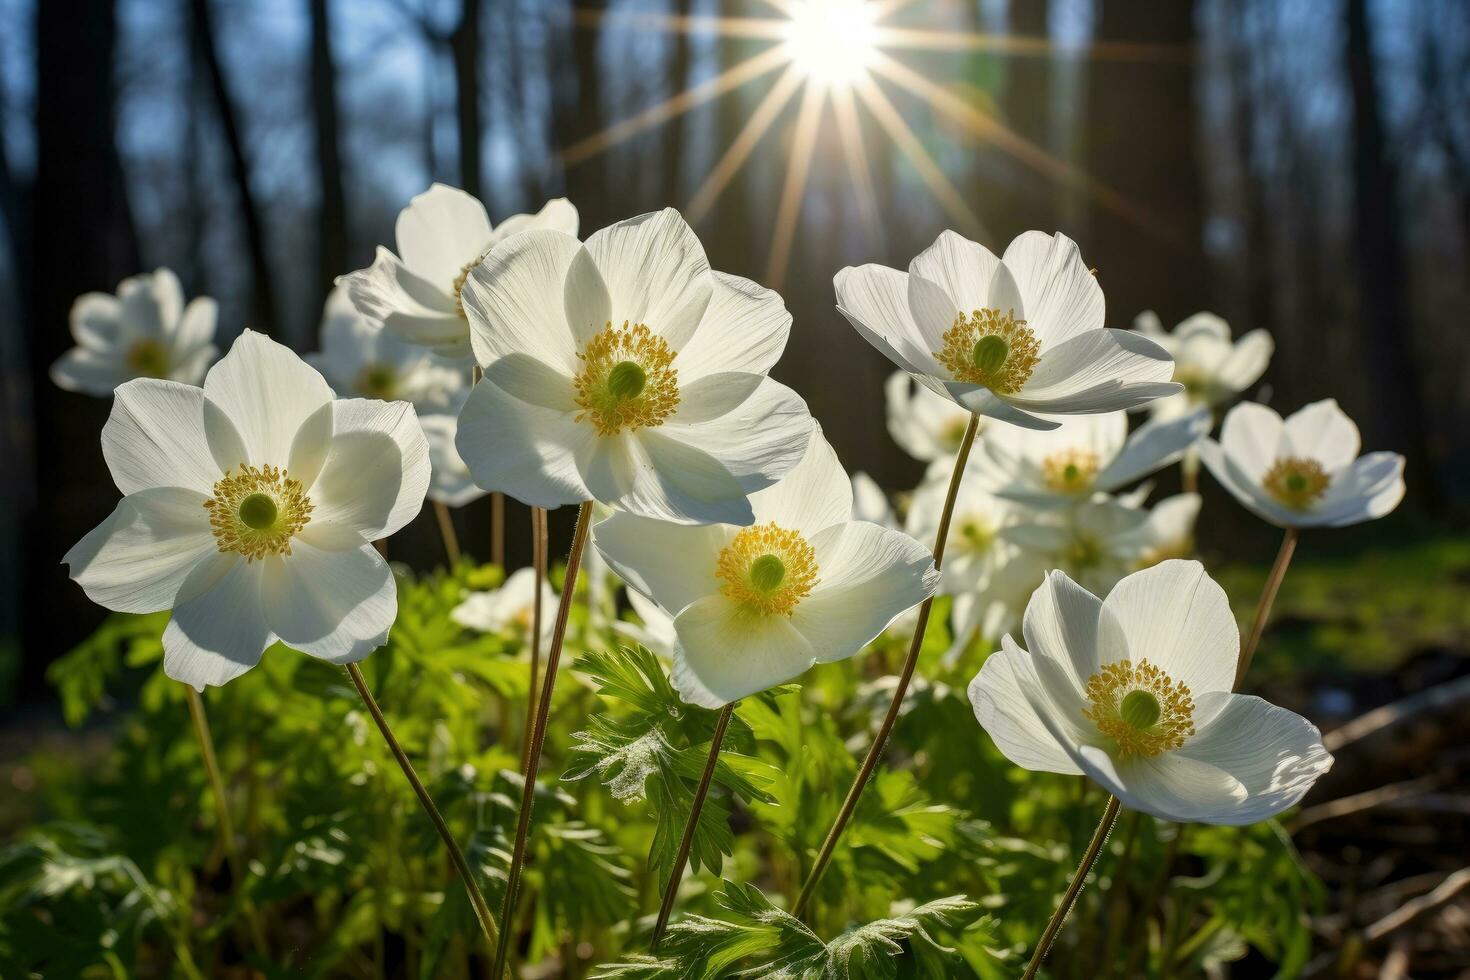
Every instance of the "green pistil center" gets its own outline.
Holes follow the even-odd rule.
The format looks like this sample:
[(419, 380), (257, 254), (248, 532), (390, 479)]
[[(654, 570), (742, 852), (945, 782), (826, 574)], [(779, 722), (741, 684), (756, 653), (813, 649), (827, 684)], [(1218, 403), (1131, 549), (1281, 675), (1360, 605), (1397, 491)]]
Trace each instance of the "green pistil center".
[(768, 594), (774, 592), (782, 583), (786, 574), (785, 565), (779, 557), (769, 553), (757, 557), (751, 564), (749, 572), (749, 581), (757, 591)]
[(637, 362), (625, 360), (615, 364), (609, 373), (607, 381), (607, 392), (616, 399), (633, 399), (642, 393), (647, 383), (647, 374)]
[(240, 519), (247, 526), (255, 530), (266, 530), (274, 525), (278, 516), (278, 509), (274, 500), (268, 495), (261, 493), (251, 493), (240, 502), (238, 511)]
[(1005, 338), (997, 334), (984, 336), (976, 341), (972, 350), (972, 362), (977, 370), (988, 375), (995, 374), (1005, 365), (1011, 347)]
[(384, 400), (394, 400), (398, 382), (396, 369), (390, 364), (378, 362), (366, 365), (360, 372), (357, 382), (358, 391), (366, 397)]
[(130, 347), (126, 355), (126, 362), (135, 375), (143, 377), (158, 378), (167, 378), (169, 363), (169, 353), (164, 344), (154, 338), (145, 338), (137, 341)]
[(1120, 707), (1120, 715), (1123, 721), (1137, 731), (1145, 731), (1157, 723), (1161, 715), (1161, 705), (1155, 695), (1147, 691), (1139, 689), (1129, 692), (1124, 698)]

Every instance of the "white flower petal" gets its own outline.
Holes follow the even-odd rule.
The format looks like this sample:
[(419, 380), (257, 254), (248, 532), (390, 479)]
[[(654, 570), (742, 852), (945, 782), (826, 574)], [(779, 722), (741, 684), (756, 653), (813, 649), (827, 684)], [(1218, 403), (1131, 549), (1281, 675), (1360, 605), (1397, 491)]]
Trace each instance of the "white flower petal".
[(386, 402), (364, 399), (346, 399), (333, 402), (333, 431), (329, 453), (308, 493), (316, 508), (311, 519), (350, 527), (369, 541), (391, 535), (419, 513), (430, 478), (427, 442), (414, 410), (407, 402)]
[(168, 269), (160, 268), (153, 273), (131, 277), (120, 284), (118, 293), (121, 304), (120, 322), (124, 333), (131, 338), (147, 337), (160, 338), (166, 335), (178, 321), (183, 307), (182, 291), (177, 277)]
[(713, 709), (796, 677), (817, 662), (810, 644), (785, 616), (749, 613), (720, 594), (703, 597), (687, 607), (673, 619), (677, 640), (671, 681), (685, 701)]
[(53, 383), (64, 390), (79, 392), (97, 397), (105, 397), (113, 393), (114, 389), (134, 376), (118, 356), (79, 347), (69, 350), (52, 364), (49, 375)]
[(1240, 646), (1239, 631), (1224, 590), (1208, 575), (1199, 561), (1172, 559), (1128, 576), (1118, 583), (1104, 600), (1099, 639), (1105, 661), (1128, 659), (1135, 663), (1146, 660), (1186, 686), (1196, 699), (1208, 691), (1228, 691), (1233, 687)]
[(449, 292), (457, 275), (468, 265), (476, 261), (491, 242), (491, 225), (483, 204), (465, 191), (435, 182), (428, 190), (414, 197), (398, 216), (395, 229), (397, 247), (404, 264), (417, 275), (445, 292)]
[(747, 279), (714, 271), (711, 300), (698, 329), (678, 352), (674, 364), (682, 386), (716, 373), (741, 372), (766, 375), (779, 359), (787, 343), (792, 319), (780, 295)]
[(286, 645), (337, 665), (360, 660), (385, 643), (397, 610), (396, 584), (388, 564), (371, 544), (348, 550), (322, 550), (297, 539), (290, 555), (266, 557), (261, 578), (261, 604), (268, 626)]
[(1199, 442), (1198, 449), (1201, 459), (1214, 478), (1232, 494), (1240, 504), (1264, 520), (1281, 527), (1302, 527), (1311, 517), (1310, 512), (1290, 510), (1267, 495), (1258, 481), (1250, 477), (1237, 462), (1238, 458), (1227, 453), (1219, 443), (1207, 438)]
[(667, 208), (618, 222), (591, 235), (585, 244), (610, 292), (614, 320), (644, 324), (677, 352), (693, 337), (711, 301), (713, 282), (703, 248), (696, 235), (675, 209)]
[(514, 397), (488, 378), (473, 387), (459, 415), (456, 447), (480, 487), (505, 493), (529, 505), (551, 509), (564, 504), (576, 504), (594, 497), (578, 470), (577, 455), (588, 450), (597, 437), (594, 427), (576, 422), (572, 414), (538, 406)]
[(961, 407), (975, 414), (998, 420), (1030, 431), (1048, 431), (1059, 427), (1059, 421), (1035, 415), (998, 396), (987, 387), (951, 381), (943, 383), (942, 387)]
[(1187, 449), (1208, 433), (1212, 423), (1208, 409), (1201, 408), (1188, 415), (1170, 420), (1154, 419), (1144, 424), (1128, 438), (1121, 452), (1098, 475), (1094, 482), (1095, 489), (1110, 492), (1124, 486), (1180, 459)]
[(1184, 388), (1172, 382), (1173, 362), (1162, 348), (1139, 335), (1124, 330), (1089, 330), (1044, 350), (1030, 378), (1016, 395), (1005, 397), (1009, 403), (1024, 410), (1057, 414), (1081, 414), (1132, 409), (1143, 406), (1154, 399), (1178, 393)]
[[(118, 387), (108, 421), (102, 431), (102, 451), (117, 487), (125, 496), (150, 487), (170, 486), (183, 487), (208, 495), (226, 467), (217, 464), (205, 432), (205, 396), (202, 389), (176, 382), (140, 378)], [(218, 413), (213, 413), (221, 434), (234, 427)], [(225, 465), (234, 466), (243, 460), (238, 458)]]
[(851, 519), (853, 500), (852, 483), (818, 424), (813, 423), (807, 449), (800, 462), (773, 485), (750, 496), (750, 504), (757, 523), (775, 522), (784, 528), (798, 531), (808, 536), (836, 524), (845, 523)]
[(570, 267), (582, 247), (575, 237), (547, 229), (535, 229), (510, 237), (495, 247), (467, 278), (461, 293), (474, 353), (481, 366), (490, 366), (496, 359), (516, 353), (532, 356), (570, 377), (580, 371), (574, 335), (567, 318), (567, 280)]
[(1101, 287), (1081, 258), (1077, 244), (1062, 234), (1048, 235), (1038, 231), (1029, 231), (1013, 239), (1001, 259), (1016, 281), (1024, 306), (1025, 319), (1041, 344), (1043, 356), (1054, 346), (1104, 327), (1105, 305)]
[(601, 331), (611, 324), (612, 304), (608, 288), (594, 260), (585, 247), (578, 247), (566, 268), (563, 292), (565, 317), (577, 348), (582, 348)]
[(1023, 621), (1023, 633), (1029, 653), (1035, 657), (1046, 657), (1067, 670), (1072, 690), (1081, 693), (1089, 679), (1107, 661), (1117, 657), (1106, 657), (1099, 645), (1103, 603), (1062, 572), (1053, 570), (1027, 603)]
[(720, 586), (715, 574), (719, 554), (734, 536), (735, 530), (728, 525), (717, 524), (686, 526), (625, 513), (615, 513), (596, 525), (593, 531), (593, 542), (608, 564), (632, 589), (648, 597), (664, 609), (676, 613), (697, 599), (719, 592)]
[(1284, 445), (1284, 423), (1280, 416), (1267, 406), (1252, 402), (1244, 402), (1234, 407), (1226, 416), (1221, 431), (1219, 443), (1224, 455), (1232, 459), (1249, 482), (1257, 482), (1282, 452)]
[[(221, 685), (252, 668), (275, 639), (266, 623), (261, 607), (259, 584), (264, 563), (235, 560), (225, 575), (191, 599), (177, 606), (163, 635), (164, 669), (167, 676), (202, 690), (207, 685)], [(180, 592), (194, 590), (187, 580)], [(202, 565), (196, 574), (202, 575), (210, 571)]]
[(1269, 332), (1263, 329), (1256, 329), (1242, 336), (1235, 344), (1229, 357), (1217, 367), (1217, 378), (1235, 392), (1244, 391), (1259, 380), (1264, 373), (1274, 352), (1274, 341)]
[(923, 346), (922, 335), (909, 308), (907, 274), (881, 265), (870, 264), (859, 267), (847, 267), (839, 271), (834, 278), (838, 310), (866, 340), (898, 366), (917, 376), (931, 375), (939, 369), (928, 347)]
[(191, 301), (184, 309), (175, 332), (173, 340), (173, 348), (175, 352), (187, 352), (211, 345), (215, 331), (217, 319), (217, 303), (210, 297), (198, 297)]
[(718, 419), (743, 404), (766, 379), (766, 375), (732, 371), (703, 375), (692, 382), (680, 385), (678, 405), (669, 420), (673, 424), (698, 424)]
[(467, 466), (459, 454), (455, 444), (457, 421), (454, 416), (444, 415), (419, 416), (428, 443), (431, 471), (431, 479), (427, 495), (430, 499), (452, 507), (461, 507), (486, 495), (486, 491), (475, 484)]
[(179, 487), (152, 487), (127, 495), (118, 503), (112, 515), (69, 550), (63, 560), (70, 568), (70, 573), (92, 601), (110, 610), (133, 613), (147, 613), (172, 608), (185, 580), (202, 561), (218, 553), (217, 542), (211, 532), (203, 493)]
[(1074, 775), (1083, 772), (1043, 721), (1022, 686), (1039, 684), (1031, 670), (1030, 655), (1011, 644), (989, 656), (969, 687), (969, 698), (977, 720), (1006, 758), (1014, 764), (1029, 770)]
[(1340, 408), (1334, 399), (1327, 399), (1306, 405), (1284, 421), (1285, 455), (1315, 459), (1330, 473), (1348, 465), (1357, 457), (1361, 446), (1359, 431), (1356, 425)]
[[(910, 277), (918, 276), (941, 287), (953, 302), (957, 311), (969, 312), (990, 307), (992, 280), (1001, 266), (1001, 260), (983, 246), (968, 240), (954, 231), (947, 230), (941, 233), (933, 244), (913, 259), (908, 266)], [(1020, 318), (1024, 315), (1018, 310), (1016, 316)]]
[(470, 343), (469, 326), (456, 306), (452, 295), (414, 274), (389, 250), (379, 247), (371, 267), (338, 278), (337, 283), (345, 288), (352, 302), (362, 315), (407, 343), (430, 347), (449, 356), (468, 354)]
[(90, 292), (81, 295), (73, 302), (69, 315), (69, 321), (72, 334), (79, 345), (91, 351), (110, 351), (119, 344), (121, 305), (115, 296), (99, 292)]
[(1315, 522), (1331, 526), (1345, 526), (1385, 516), (1397, 507), (1405, 493), (1403, 474), (1405, 459), (1396, 453), (1376, 452), (1362, 456), (1337, 473), (1322, 500), (1312, 515)]
[(303, 423), (334, 396), (322, 376), (286, 347), (257, 332), (246, 329), (234, 343), (229, 353), (208, 372), (203, 389), (205, 397), (223, 411), (234, 425), (256, 465), (287, 466), (292, 444)]
[(817, 660), (824, 663), (851, 657), (882, 632), (896, 617), (934, 594), (940, 579), (929, 550), (904, 533), (863, 522), (850, 522), (829, 527), (812, 538), (810, 542), (816, 555), (819, 579), (811, 594), (798, 604), (791, 617), (792, 624), (808, 639)]
[(574, 205), (566, 198), (556, 198), (547, 201), (537, 213), (511, 215), (495, 226), (492, 232), (492, 240), (497, 243), (514, 234), (533, 228), (547, 228), (576, 237), (579, 232), (579, 214)]
[(573, 379), (531, 355), (520, 353), (512, 353), (496, 360), (485, 369), (484, 377), (512, 396), (533, 405), (565, 413), (578, 413), (580, 409), (576, 402), (576, 392)]

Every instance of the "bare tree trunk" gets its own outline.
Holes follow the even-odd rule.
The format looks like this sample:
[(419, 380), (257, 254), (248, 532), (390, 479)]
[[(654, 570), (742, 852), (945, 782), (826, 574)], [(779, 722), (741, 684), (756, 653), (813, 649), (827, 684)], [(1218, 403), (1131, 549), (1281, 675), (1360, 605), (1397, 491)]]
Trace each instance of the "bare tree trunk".
[(274, 333), (276, 322), (274, 285), (267, 252), (260, 210), (250, 183), (250, 170), (236, 110), (215, 44), (210, 0), (191, 0), (190, 9), (194, 50), (203, 65), (230, 159), (232, 175), (238, 199), (252, 275), (251, 327), (269, 334)]
[(316, 142), (316, 158), (320, 199), (318, 210), (318, 284), (320, 292), (313, 297), (316, 303), (308, 322), (317, 324), (320, 302), (331, 289), (334, 278), (347, 270), (347, 217), (342, 158), (340, 150), (337, 93), (337, 75), (331, 45), (330, 5), (328, 0), (310, 0), (311, 32), (310, 83), (313, 106)]
[[(112, 290), (121, 277), (137, 270), (138, 259), (115, 140), (114, 82), (115, 12), (113, 0), (80, 0), (70, 4), (43, 3), (36, 6), (36, 177), (31, 192), (30, 253), (32, 262), (23, 320), (29, 327), (32, 438), (30, 459), (14, 461), (8, 485), (17, 490), (24, 567), (21, 578), (23, 629), (22, 692), (44, 690), (44, 670), (50, 661), (80, 639), (102, 616), (69, 579), (60, 559), (67, 549), (111, 511), (116, 496), (96, 446), (109, 403), (60, 391), (49, 379), (50, 364), (72, 344), (67, 328), (69, 308), (77, 295), (89, 290)], [(35, 482), (23, 491), (22, 473), (29, 467)]]
[(456, 80), (456, 115), (458, 136), (460, 181), (463, 189), (477, 198), (481, 198), (481, 155), (482, 127), (480, 111), (479, 68), (482, 0), (462, 0), (461, 20), (449, 39)]
[(1365, 368), (1376, 409), (1363, 422), (1371, 444), (1404, 451), (1410, 471), (1409, 489), (1427, 503), (1436, 499), (1419, 378), (1412, 354), (1412, 324), (1405, 292), (1405, 265), (1399, 211), (1400, 198), (1397, 165), (1391, 157), (1381, 116), (1381, 98), (1366, 0), (1346, 0), (1344, 11), (1346, 22), (1344, 57), (1352, 98), (1353, 175), (1355, 199), (1355, 242), (1364, 339)]
[[(1046, 149), (1051, 136), (1051, 81), (1053, 62), (1047, 54), (1012, 54), (1006, 62), (1006, 80), (1002, 104), (1004, 125)], [(988, 195), (997, 205), (982, 216), (997, 239), (990, 245), (1002, 248), (1012, 237), (1029, 228), (1055, 231), (1056, 214), (1055, 199), (1063, 189), (1054, 183), (1042, 180), (1014, 160), (1010, 164), (1010, 186), (1004, 194), (992, 192)], [(1009, 34), (1018, 38), (1048, 38), (1050, 26), (1050, 0), (1010, 0)]]
[[(1168, 221), (1168, 235), (1151, 230), (1093, 202), (1082, 254), (1096, 268), (1108, 299), (1110, 326), (1124, 326), (1141, 310), (1153, 307), (1168, 324), (1209, 304), (1207, 268), (1202, 246), (1203, 197), (1197, 157), (1197, 111), (1194, 61), (1190, 59), (1178, 64), (1143, 61), (1094, 61), (1089, 70), (1087, 153), (1091, 174), (1126, 198)], [(1119, 0), (1103, 0), (1095, 38), (1100, 42), (1137, 42), (1175, 46), (1190, 52), (1195, 46), (1195, 3), (1182, 0), (1156, 4)]]
[[(573, 82), (562, 86), (558, 93), (554, 118), (556, 149), (560, 151), (597, 132), (602, 124), (601, 112), (599, 48), (602, 28), (592, 23), (579, 24), (572, 21), (573, 12), (602, 11), (606, 9), (606, 0), (587, 0), (575, 3), (567, 0), (567, 20), (570, 25), (570, 50), (573, 69)], [(608, 223), (614, 215), (608, 204), (606, 191), (607, 155), (599, 154), (571, 166), (564, 174), (566, 194), (580, 211), (583, 236)]]

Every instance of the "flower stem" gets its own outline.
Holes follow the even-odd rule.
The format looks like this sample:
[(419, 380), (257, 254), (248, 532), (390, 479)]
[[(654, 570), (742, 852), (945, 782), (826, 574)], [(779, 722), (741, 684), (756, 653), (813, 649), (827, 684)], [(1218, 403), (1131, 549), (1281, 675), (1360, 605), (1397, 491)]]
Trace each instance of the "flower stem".
[[(238, 850), (230, 807), (202, 699), (198, 691), (191, 685), (185, 684), (188, 705), (195, 733), (200, 745), (201, 755), (216, 801), (216, 822), (233, 880), (237, 887), (243, 882), (245, 869)], [(253, 903), (246, 894), (242, 899), (242, 910), (252, 942), (262, 955), (268, 955), (267, 941)]]
[(684, 868), (687, 862), (698, 822), (717, 764), (723, 738), (735, 705), (732, 701), (722, 709), (717, 719), (711, 742), (709, 754), (692, 802), (691, 810), (671, 872), (651, 939), (650, 954), (656, 954), (671, 914)]
[(458, 565), (461, 556), (461, 552), (451, 512), (447, 505), (440, 501), (433, 501), (433, 507), (438, 527), (445, 549), (447, 561), (451, 566)]
[(1249, 667), (1263, 634), (1273, 604), (1293, 555), (1299, 536), (1298, 529), (1287, 528), (1259, 601), (1250, 635), (1242, 649), (1239, 657), (1234, 687), (1239, 687)]
[[(922, 602), (908, 653), (889, 707), (869, 750), (827, 835), (794, 905), (792, 915), (801, 919), (815, 888), (830, 861), (836, 845), (853, 813), (864, 789), (884, 751), (917, 665), (933, 603), (932, 596)], [(941, 567), (950, 525), (958, 492), (979, 424), (979, 416), (972, 414), (957, 454), (938, 527), (933, 551), (936, 569)]]
[(564, 582), (546, 665), (546, 677), (542, 684), (531, 736), (512, 857), (508, 872), (501, 920), (508, 925), (500, 934), (491, 974), (498, 978), (505, 970), (520, 882), (524, 863), (538, 771), (545, 738), (548, 718), (571, 606), (591, 520), (592, 500), (581, 503), (568, 559)]
[(1110, 795), (1102, 817), (1075, 874), (1040, 939), (1022, 979), (1029, 980), (1035, 976), (1047, 954), (1055, 938), (1083, 887), (1087, 876), (1098, 858), (1119, 812), (1120, 802), (1115, 796)]
[(450, 858), (466, 888), (477, 919), (488, 941), (493, 943), (498, 939), (496, 926), (470, 867), (452, 833), (433, 800), (414, 770), (411, 762), (395, 736), (372, 694), (358, 665), (350, 662), (346, 667), (346, 672), (373, 718), (383, 737), (446, 847)]
[(547, 512), (544, 508), (531, 507), (533, 564), (535, 581), (534, 588), (531, 647), (531, 657), (526, 718), (522, 742), (521, 773), (525, 774), (529, 760), (532, 731), (538, 694), (538, 677), (543, 616), (543, 591), (547, 576), (547, 553), (548, 547)]
[(491, 519), (491, 563), (502, 568), (505, 567), (504, 527), (505, 523), (505, 502), (504, 495), (497, 491), (490, 494)]

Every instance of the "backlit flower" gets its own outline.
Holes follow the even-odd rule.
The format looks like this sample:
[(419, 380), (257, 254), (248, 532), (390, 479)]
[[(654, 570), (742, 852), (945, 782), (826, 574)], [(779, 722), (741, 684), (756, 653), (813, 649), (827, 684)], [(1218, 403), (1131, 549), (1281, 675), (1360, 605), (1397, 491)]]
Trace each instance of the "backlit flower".
[(380, 325), (404, 342), (432, 348), (448, 357), (464, 357), (470, 353), (469, 329), (460, 294), (468, 275), (496, 244), (515, 234), (533, 228), (552, 229), (575, 238), (578, 232), (578, 213), (566, 199), (549, 200), (537, 214), (515, 214), (493, 227), (482, 203), (462, 190), (437, 183), (413, 198), (398, 216), (395, 231), (398, 254), (380, 246), (372, 266), (340, 278), (354, 304), (374, 325)]
[(1134, 333), (1104, 328), (1103, 292), (1070, 238), (1032, 231), (1013, 240), (1003, 258), (953, 232), (945, 232), (903, 272), (877, 265), (843, 269), (834, 279), (839, 309), (867, 340), (924, 385), (970, 411), (1033, 429), (1050, 429), (1057, 425), (1044, 414), (1090, 414), (1137, 408), (1154, 399), (1182, 391), (1170, 379), (1173, 363), (1162, 347)]
[(1128, 576), (1101, 601), (1061, 572), (1052, 572), (1030, 601), (1023, 622), (1024, 650), (1006, 635), (1000, 651), (989, 657), (968, 690), (977, 719), (1008, 759), (1026, 769), (1090, 776), (1129, 808), (1167, 820), (1234, 825), (1263, 821), (1296, 804), (1333, 762), (1316, 727), (1298, 715), (1256, 697), (1231, 693), (1240, 644), (1236, 623), (1225, 594), (1197, 562), (1174, 560)]
[(1175, 418), (1201, 406), (1214, 412), (1234, 400), (1258, 381), (1266, 369), (1274, 350), (1274, 340), (1265, 329), (1252, 330), (1232, 343), (1230, 326), (1222, 318), (1210, 313), (1197, 313), (1178, 324), (1172, 333), (1165, 332), (1157, 315), (1149, 310), (1135, 318), (1133, 330), (1167, 350), (1176, 362), (1173, 380), (1185, 386), (1183, 392), (1151, 403), (1148, 408), (1155, 418)]
[[(537, 575), (533, 568), (521, 568), (509, 576), (499, 588), (490, 591), (472, 592), (451, 612), (451, 619), (460, 625), (487, 633), (509, 633), (519, 638), (529, 638), (533, 625)], [(543, 645), (550, 642), (559, 598), (549, 584), (542, 580), (542, 620), (541, 640)]]
[(104, 456), (123, 498), (111, 516), (74, 546), (63, 561), (91, 599), (112, 610), (137, 613), (173, 610), (162, 639), (166, 674), (197, 687), (222, 684), (249, 669), (275, 640), (335, 664), (360, 660), (385, 641), (398, 607), (392, 571), (370, 542), (392, 533), (419, 513), (430, 473), (424, 438), (411, 404), (360, 399), (336, 400), (322, 376), (285, 347), (247, 330), (205, 378), (203, 388), (144, 378), (119, 387), (102, 439)]
[(1219, 443), (1209, 438), (1200, 443), (1200, 455), (1212, 474), (1245, 507), (1268, 522), (1284, 527), (1345, 526), (1381, 517), (1396, 509), (1404, 494), (1403, 456), (1386, 451), (1359, 456), (1360, 438), (1357, 427), (1331, 399), (1311, 403), (1284, 420), (1273, 410), (1257, 403), (1243, 403), (1232, 409), (1225, 419)]
[(451, 507), (462, 507), (488, 494), (476, 484), (468, 467), (460, 456), (455, 442), (458, 429), (457, 415), (445, 413), (420, 415), (420, 422), (427, 440), (432, 473), (427, 495), (429, 499)]
[(814, 430), (806, 457), (777, 484), (750, 496), (755, 523), (745, 528), (724, 524), (690, 527), (619, 513), (595, 527), (595, 546), (632, 589), (642, 593), (672, 615), (676, 636), (672, 681), (685, 701), (714, 708), (790, 679), (814, 665), (849, 658), (885, 629), (890, 621), (934, 592), (939, 580), (929, 550), (900, 532), (851, 519), (852, 495), (848, 477), (820, 430)]
[(813, 425), (804, 403), (793, 391), (765, 376), (784, 348), (791, 320), (779, 295), (746, 280), (709, 270), (700, 241), (672, 209), (620, 222), (592, 235), (584, 245), (568, 234), (547, 230), (528, 231), (503, 242), (474, 271), (462, 291), (476, 355), (485, 372), (460, 414), (458, 448), (480, 485), (543, 508), (594, 500), (631, 513), (670, 521), (750, 523), (752, 511), (745, 495), (768, 486), (800, 460)]
[(1013, 426), (996, 426), (979, 450), (975, 476), (1000, 496), (1039, 507), (1075, 504), (1099, 492), (1112, 493), (1180, 459), (1187, 449), (1210, 430), (1209, 412), (1201, 408), (1168, 420), (1152, 420), (1129, 434), (1126, 412), (1118, 412), (1063, 419), (1059, 428), (1046, 432), (1027, 431)]
[(179, 281), (171, 271), (163, 267), (150, 274), (142, 274), (121, 281), (116, 294), (88, 293), (77, 298), (70, 312), (70, 328), (77, 345), (52, 364), (50, 378), (61, 388), (97, 396), (109, 396), (118, 385), (136, 378), (166, 379), (198, 385), (218, 351), (213, 342), (217, 310), (214, 299), (199, 297), (185, 305)]
[[(885, 398), (888, 431), (899, 447), (915, 458), (928, 463), (938, 462), (944, 473), (948, 473), (950, 463), (958, 451), (972, 414), (953, 401), (916, 382), (907, 372), (901, 370), (893, 373), (885, 384)], [(989, 428), (982, 425), (982, 434)]]
[[(1029, 522), (1029, 511), (1024, 507), (986, 492), (968, 472), (957, 494), (944, 553), (941, 593), (953, 595), (986, 590), (997, 580), (1015, 580), (1006, 568), (1021, 550), (1002, 535), (1005, 529)], [(950, 481), (946, 473), (942, 478), (933, 475), (915, 490), (907, 512), (905, 527), (910, 535), (922, 542), (934, 542)], [(1026, 586), (1024, 595), (1034, 588), (1034, 582)]]

